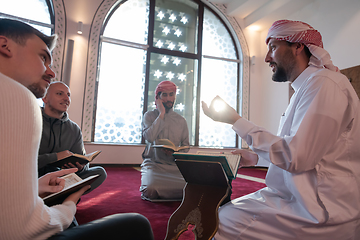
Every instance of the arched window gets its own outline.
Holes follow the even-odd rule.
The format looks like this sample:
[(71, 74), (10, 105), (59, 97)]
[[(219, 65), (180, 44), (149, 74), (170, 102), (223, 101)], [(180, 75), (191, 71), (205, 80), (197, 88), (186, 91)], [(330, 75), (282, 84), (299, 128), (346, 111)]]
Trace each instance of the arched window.
[[(178, 87), (174, 110), (186, 118), (190, 135), (190, 144), (203, 147), (238, 147), (239, 143), (236, 135), (229, 125), (214, 122), (204, 115), (201, 108), (201, 100), (209, 103), (217, 94), (242, 114), (243, 107), (243, 53), (237, 36), (229, 23), (216, 12), (201, 1), (183, 0), (129, 0), (127, 1), (118, 1), (110, 8), (103, 21), (103, 26), (99, 33), (100, 37), (97, 61), (97, 72), (95, 77), (93, 114), (91, 141), (96, 142), (138, 144), (143, 142), (141, 131), (141, 120), (144, 113), (155, 108), (155, 100), (154, 91), (158, 83), (164, 80), (169, 80), (175, 83)], [(85, 129), (86, 121), (90, 117), (85, 108)], [(91, 84), (87, 78), (87, 85)]]

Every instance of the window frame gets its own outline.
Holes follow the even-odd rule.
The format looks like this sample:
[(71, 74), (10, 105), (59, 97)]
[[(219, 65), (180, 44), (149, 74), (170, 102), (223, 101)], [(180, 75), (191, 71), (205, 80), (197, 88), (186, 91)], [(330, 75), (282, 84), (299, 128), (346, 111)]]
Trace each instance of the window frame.
[[(101, 46), (101, 41), (115, 41), (116, 44), (125, 45), (147, 50), (147, 59), (149, 59), (151, 53), (165, 54), (173, 56), (172, 51), (165, 49), (159, 49), (153, 46), (153, 30), (154, 22), (155, 8), (150, 6), (149, 13), (149, 36), (147, 45), (130, 43), (120, 40), (107, 38), (102, 36), (108, 20), (114, 12), (125, 1), (117, 1), (113, 0), (111, 4), (106, 5), (102, 4), (95, 15), (93, 22), (97, 22), (101, 21), (105, 23), (101, 27), (92, 25), (91, 34), (96, 29), (98, 37), (90, 36), (89, 47), (94, 46), (91, 42), (92, 39), (98, 39), (97, 50), (93, 56), (89, 56), (88, 60), (96, 58), (97, 71), (90, 76), (87, 73), (86, 83), (86, 87), (84, 99), (83, 124), (82, 126), (84, 131), (83, 136), (86, 142), (93, 142), (95, 130), (96, 105), (96, 101), (98, 80), (97, 75), (99, 67), (98, 63)], [(184, 57), (192, 59), (196, 59), (199, 61), (198, 78), (198, 84), (201, 84), (201, 64), (202, 58), (218, 59), (223, 60), (237, 62), (238, 68), (238, 75), (237, 92), (242, 92), (242, 98), (237, 97), (237, 110), (244, 118), (248, 118), (248, 106), (247, 106), (249, 95), (248, 83), (249, 79), (249, 56), (245, 38), (235, 18), (227, 16), (225, 6), (209, 3), (205, 1), (193, 0), (203, 7), (198, 7), (199, 15), (199, 22), (198, 37), (198, 41), (202, 43), (202, 21), (205, 7), (218, 17), (222, 22), (228, 31), (235, 45), (237, 55), (237, 59), (226, 59), (210, 56), (202, 56), (201, 45), (198, 45), (198, 49), (197, 53), (193, 53), (177, 52), (179, 57)], [(198, 98), (196, 104), (196, 116), (195, 139), (194, 145), (198, 146), (199, 140), (200, 98), (200, 86), (197, 90)], [(143, 114), (147, 111), (149, 84), (149, 70), (150, 66), (147, 63), (144, 91), (144, 99)], [(236, 136), (236, 145), (238, 148), (240, 139)], [(90, 95), (86, 96), (89, 91), (93, 93), (92, 97), (89, 102)], [(242, 147), (246, 147), (246, 143), (241, 142)], [(91, 116), (91, 124), (87, 119)], [(144, 143), (143, 136), (141, 143)], [(119, 143), (110, 143), (114, 145)], [(87, 103), (84, 102), (87, 98)], [(93, 66), (94, 60), (91, 64)], [(121, 145), (126, 145), (122, 143)]]

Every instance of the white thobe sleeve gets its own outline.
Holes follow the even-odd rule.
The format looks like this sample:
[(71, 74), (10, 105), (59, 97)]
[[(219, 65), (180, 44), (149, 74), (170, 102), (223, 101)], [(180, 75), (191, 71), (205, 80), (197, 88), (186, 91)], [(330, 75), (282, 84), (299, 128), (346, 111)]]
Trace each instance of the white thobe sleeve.
[(146, 140), (151, 143), (155, 141), (158, 137), (160, 133), (164, 127), (164, 120), (155, 115), (155, 112), (151, 111), (146, 113), (145, 112), (142, 123), (143, 131), (143, 135), (145, 139)]
[(263, 158), (281, 168), (293, 173), (306, 171), (313, 169), (316, 165), (337, 141), (339, 135), (343, 133), (351, 122), (354, 110), (350, 107), (347, 97), (337, 84), (332, 81), (325, 81), (328, 79), (323, 79), (312, 84), (307, 91), (302, 92), (301, 96), (297, 96), (299, 100), (292, 107), (296, 109), (292, 111), (293, 115), (284, 117), (292, 121), (285, 121), (283, 128), (289, 128), (288, 132), (283, 132), (281, 136), (277, 136), (254, 124), (244, 119), (238, 120), (233, 127), (240, 137), (244, 139), (253, 151)]

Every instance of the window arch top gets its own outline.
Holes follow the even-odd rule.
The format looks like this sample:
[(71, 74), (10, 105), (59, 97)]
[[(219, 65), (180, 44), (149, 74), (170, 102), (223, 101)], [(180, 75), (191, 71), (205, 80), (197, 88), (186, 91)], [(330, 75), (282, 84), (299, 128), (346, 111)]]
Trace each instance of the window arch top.
[(103, 36), (106, 37), (120, 40), (142, 44), (147, 44), (148, 28), (149, 0), (131, 0), (119, 5), (117, 9), (113, 12), (109, 19), (108, 23), (106, 24)]
[(207, 9), (204, 9), (204, 16), (203, 39), (203, 46), (202, 51), (203, 55), (213, 56), (216, 57), (230, 59), (237, 59), (236, 49), (233, 41), (227, 29), (217, 16)]

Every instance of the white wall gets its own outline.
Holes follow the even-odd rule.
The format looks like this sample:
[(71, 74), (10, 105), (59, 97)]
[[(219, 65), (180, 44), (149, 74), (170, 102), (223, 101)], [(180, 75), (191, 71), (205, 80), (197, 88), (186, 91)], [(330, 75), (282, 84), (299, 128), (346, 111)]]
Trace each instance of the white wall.
[[(360, 48), (357, 46), (360, 41), (360, 0), (318, 0), (294, 14), (288, 17), (288, 19), (305, 21), (321, 32), (323, 38), (324, 48), (329, 51), (334, 63), (341, 69), (350, 67), (360, 65)], [(276, 133), (280, 117), (285, 110), (288, 103), (288, 83), (274, 83), (271, 79), (271, 70), (264, 61), (264, 57), (267, 51), (265, 43), (265, 38), (268, 31), (258, 32), (253, 32), (247, 29), (243, 29), (249, 48), (250, 56), (255, 56), (255, 65), (251, 65), (250, 70), (250, 96), (249, 119), (253, 122), (264, 127), (270, 131)], [(67, 22), (67, 30), (66, 37), (75, 40), (74, 53), (70, 85), (72, 93), (72, 102), (69, 112), (70, 118), (81, 125), (87, 54), (87, 44), (91, 20), (102, 0), (64, 0), (66, 10)], [(102, 148), (103, 152), (94, 162), (99, 163), (139, 164), (142, 160), (140, 156), (144, 146), (124, 146), (104, 144), (86, 144), (86, 150), (89, 152)], [(77, 22), (81, 20), (84, 24), (84, 32), (81, 36), (76, 34)]]
[(307, 22), (320, 32), (322, 35), (325, 49), (329, 52), (335, 65), (342, 69), (360, 65), (360, 50), (359, 46), (360, 38), (360, 0), (319, 0), (290, 17), (293, 19), (298, 19)]
[[(330, 54), (335, 65), (342, 69), (352, 67), (360, 64), (360, 49), (358, 45), (360, 41), (360, 0), (318, 0), (296, 13), (288, 17), (287, 19), (304, 21), (310, 24), (321, 33), (323, 37), (324, 47)], [(280, 116), (286, 108), (288, 101), (288, 83), (274, 83), (271, 79), (271, 71), (264, 59), (267, 49), (265, 43), (265, 39), (267, 34), (267, 30), (262, 32), (253, 32), (248, 29), (244, 29), (244, 33), (246, 37), (249, 48), (250, 56), (255, 56), (256, 64), (251, 67), (250, 84), (250, 120), (257, 124), (262, 126), (274, 133), (276, 133)]]
[[(70, 81), (71, 96), (72, 100), (69, 110), (69, 114), (70, 118), (81, 126), (83, 103), (85, 84), (88, 43), (91, 23), (98, 7), (101, 4), (102, 0), (93, 0), (89, 1), (85, 0), (64, 0), (64, 3), (66, 15), (66, 44), (68, 39), (74, 40), (74, 48)], [(77, 34), (77, 27), (79, 21), (83, 22), (83, 34), (81, 35)]]

